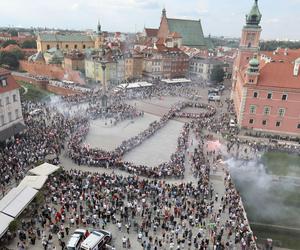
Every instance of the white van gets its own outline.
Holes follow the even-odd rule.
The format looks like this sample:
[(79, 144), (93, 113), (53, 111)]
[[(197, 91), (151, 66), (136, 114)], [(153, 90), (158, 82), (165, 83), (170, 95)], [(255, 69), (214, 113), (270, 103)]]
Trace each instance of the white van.
[(231, 127), (235, 127), (236, 125), (235, 121), (233, 120), (235, 119), (230, 119), (229, 127), (230, 126)]
[(80, 248), (80, 246), (85, 237), (84, 235), (85, 235), (86, 230), (82, 229), (76, 229), (69, 240), (67, 244), (67, 250), (79, 250)]
[(80, 249), (83, 250), (100, 250), (105, 249), (105, 245), (110, 242), (112, 237), (110, 233), (106, 231), (102, 230), (96, 230), (98, 231), (93, 231), (82, 243)]

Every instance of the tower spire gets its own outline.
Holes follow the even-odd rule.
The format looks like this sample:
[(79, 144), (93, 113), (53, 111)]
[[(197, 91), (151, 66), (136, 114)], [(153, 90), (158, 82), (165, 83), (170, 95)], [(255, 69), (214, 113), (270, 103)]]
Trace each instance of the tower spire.
[(255, 0), (254, 3), (254, 4), (249, 14), (247, 15), (246, 16), (246, 24), (249, 25), (254, 26), (258, 26), (261, 20), (262, 16), (259, 9), (258, 4), (258, 0)]
[(97, 29), (97, 33), (98, 35), (101, 34), (101, 25), (99, 19), (98, 20)]

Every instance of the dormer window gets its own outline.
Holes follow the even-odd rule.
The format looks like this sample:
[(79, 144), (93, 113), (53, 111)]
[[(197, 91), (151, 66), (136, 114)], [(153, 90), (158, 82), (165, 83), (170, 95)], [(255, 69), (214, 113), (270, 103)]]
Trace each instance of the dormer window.
[(7, 80), (6, 79), (2, 79), (1, 81), (1, 85), (2, 87), (6, 87), (7, 85)]

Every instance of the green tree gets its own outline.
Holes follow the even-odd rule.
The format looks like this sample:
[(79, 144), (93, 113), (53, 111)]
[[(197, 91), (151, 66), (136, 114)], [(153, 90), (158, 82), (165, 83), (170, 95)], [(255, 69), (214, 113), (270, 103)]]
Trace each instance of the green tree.
[(17, 57), (14, 53), (10, 52), (9, 52), (4, 51), (0, 52), (0, 65), (5, 66), (7, 66), (12, 69), (17, 69), (19, 65), (19, 62)]
[(223, 81), (224, 79), (225, 73), (223, 68), (222, 65), (217, 65), (215, 66), (214, 66), (211, 72), (210, 79), (212, 82), (219, 83)]
[(20, 221), (17, 219), (15, 219), (11, 222), (10, 223), (8, 229), (9, 231), (13, 233), (17, 231), (20, 225)]
[(9, 45), (12, 44), (16, 44), (17, 46), (17, 42), (14, 40), (8, 40), (6, 41), (1, 44), (2, 49), (3, 48), (4, 48)]
[(12, 35), (10, 36), (18, 36), (18, 31), (16, 30), (11, 30), (8, 32)]
[(22, 43), (21, 47), (24, 48), (36, 49), (37, 48), (36, 41), (34, 40), (26, 40)]
[(17, 49), (15, 49), (10, 52), (10, 53), (16, 56), (18, 60), (20, 60), (24, 59), (24, 54), (21, 50)]

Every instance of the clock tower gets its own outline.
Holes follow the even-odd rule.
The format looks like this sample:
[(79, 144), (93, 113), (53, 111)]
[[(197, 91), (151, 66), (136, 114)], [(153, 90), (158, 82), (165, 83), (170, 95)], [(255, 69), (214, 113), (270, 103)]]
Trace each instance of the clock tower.
[(262, 29), (261, 28), (260, 23), (262, 16), (259, 10), (258, 5), (258, 0), (255, 0), (252, 8), (250, 12), (246, 17), (246, 25), (243, 27), (241, 40), (240, 42), (238, 54), (234, 66), (233, 81), (233, 85), (235, 85), (237, 74), (239, 70), (246, 65), (248, 65), (249, 61), (253, 58), (254, 55), (258, 55), (259, 51), (259, 45), (260, 37)]

